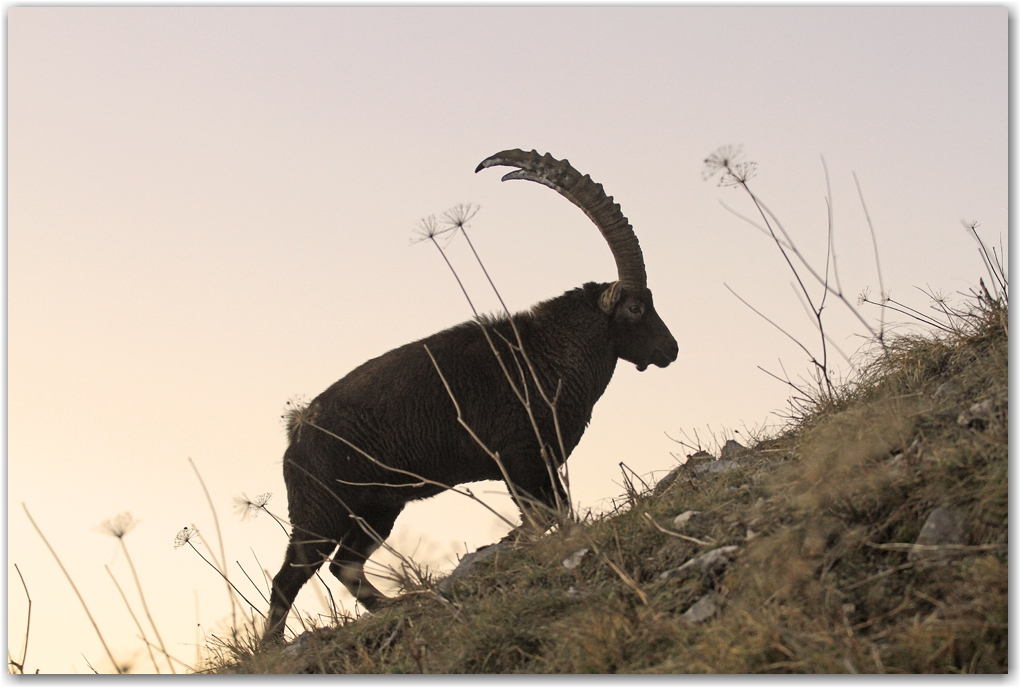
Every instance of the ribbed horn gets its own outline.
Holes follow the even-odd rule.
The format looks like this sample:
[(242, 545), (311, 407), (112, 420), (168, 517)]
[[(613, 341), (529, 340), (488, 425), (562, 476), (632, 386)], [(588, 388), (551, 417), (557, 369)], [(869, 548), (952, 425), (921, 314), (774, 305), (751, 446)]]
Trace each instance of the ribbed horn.
[(501, 180), (525, 179), (540, 183), (554, 189), (584, 211), (605, 237), (616, 261), (619, 281), (625, 286), (645, 288), (648, 284), (640, 246), (629, 222), (611, 196), (607, 197), (601, 184), (595, 182), (587, 175), (582, 175), (565, 160), (560, 161), (548, 154), (540, 155), (534, 150), (530, 152), (514, 149), (498, 153), (481, 162), (475, 172), (494, 166), (510, 166), (519, 168), (503, 176)]

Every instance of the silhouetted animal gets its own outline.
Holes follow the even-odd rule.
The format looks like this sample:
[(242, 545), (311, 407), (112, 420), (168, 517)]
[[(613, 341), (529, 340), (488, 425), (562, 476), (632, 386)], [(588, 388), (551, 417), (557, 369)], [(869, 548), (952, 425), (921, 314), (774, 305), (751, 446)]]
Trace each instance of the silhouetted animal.
[[(525, 497), (517, 501), (523, 513), (536, 502), (554, 508), (564, 496), (563, 486), (542, 457), (543, 447), (558, 467), (578, 443), (619, 359), (634, 363), (640, 371), (653, 364), (664, 368), (677, 358), (678, 344), (654, 309), (639, 244), (626, 218), (600, 185), (549, 155), (510, 149), (484, 160), (475, 171), (498, 165), (517, 167), (502, 179), (527, 179), (552, 187), (583, 210), (603, 234), (617, 262), (619, 281), (587, 284), (511, 316), (536, 377), (550, 397), (558, 392), (555, 412), (565, 455), (561, 455), (552, 411), (539, 394), (528, 368), (523, 368), (534, 424), (512, 389), (482, 327), (487, 329), (505, 365), (521, 386), (521, 378), (509, 342), (517, 342), (509, 316), (479, 318), (393, 350), (358, 367), (290, 417), (288, 446), (283, 463), (292, 532), (284, 563), (275, 577), (264, 638), (282, 637), (285, 620), (297, 592), (326, 560), (331, 571), (368, 610), (386, 598), (365, 577), (363, 563), (386, 537), (407, 502), (432, 496), (445, 489), (414, 478), (408, 472), (448, 486), (483, 480), (506, 480), (496, 463), (458, 422), (454, 396), (466, 423), (486, 446), (498, 453), (514, 490)], [(450, 386), (448, 393), (436, 366)]]

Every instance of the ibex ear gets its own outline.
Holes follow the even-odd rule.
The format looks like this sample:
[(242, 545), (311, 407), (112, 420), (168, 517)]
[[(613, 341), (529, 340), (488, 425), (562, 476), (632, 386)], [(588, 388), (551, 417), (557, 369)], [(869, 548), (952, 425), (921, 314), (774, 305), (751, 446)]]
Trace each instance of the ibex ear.
[(619, 280), (611, 284), (602, 294), (600, 298), (600, 307), (607, 314), (612, 313), (623, 294), (624, 290)]

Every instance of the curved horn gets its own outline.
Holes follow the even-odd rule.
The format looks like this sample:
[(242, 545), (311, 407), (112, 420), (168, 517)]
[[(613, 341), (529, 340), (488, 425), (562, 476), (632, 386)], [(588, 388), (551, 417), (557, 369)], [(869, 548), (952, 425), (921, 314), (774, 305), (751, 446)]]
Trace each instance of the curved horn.
[(625, 286), (644, 288), (648, 286), (641, 248), (629, 222), (611, 196), (607, 197), (601, 184), (595, 182), (587, 175), (583, 176), (569, 164), (568, 160), (558, 161), (549, 154), (540, 155), (534, 150), (529, 153), (516, 148), (498, 153), (481, 162), (475, 171), (495, 166), (510, 166), (519, 168), (503, 176), (501, 180), (525, 179), (540, 183), (554, 189), (584, 211), (605, 237), (616, 261), (619, 280)]

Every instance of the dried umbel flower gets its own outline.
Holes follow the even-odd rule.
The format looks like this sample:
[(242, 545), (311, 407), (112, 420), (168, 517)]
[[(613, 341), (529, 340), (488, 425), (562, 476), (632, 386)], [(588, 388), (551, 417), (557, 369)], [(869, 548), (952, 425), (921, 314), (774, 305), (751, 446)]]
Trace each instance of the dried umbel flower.
[(444, 212), (442, 222), (452, 229), (461, 229), (467, 226), (467, 224), (477, 213), (480, 209), (480, 206), (472, 204), (459, 204)]
[(430, 216), (420, 219), (416, 225), (413, 232), (416, 238), (412, 238), (412, 244), (428, 240), (436, 241), (437, 238), (445, 234), (451, 234), (450, 239), (452, 239), (453, 233), (458, 227), (454, 224), (438, 221), (434, 214)]
[(294, 440), (300, 433), (300, 431), (307, 421), (312, 419), (312, 414), (311, 405), (302, 397), (297, 397), (287, 401), (285, 411), (281, 416), (281, 418), (290, 440)]
[(100, 532), (121, 539), (135, 527), (138, 523), (129, 512), (124, 512), (102, 522), (96, 529)]
[(249, 517), (253, 518), (257, 516), (260, 511), (265, 509), (266, 505), (272, 497), (272, 492), (266, 492), (251, 499), (244, 493), (239, 497), (234, 497), (235, 510), (243, 520)]
[(191, 542), (191, 539), (198, 536), (199, 532), (194, 526), (190, 527), (185, 526), (176, 536), (174, 542), (174, 548), (177, 549)]
[(741, 186), (754, 177), (756, 171), (757, 163), (744, 161), (741, 146), (727, 145), (716, 150), (704, 160), (703, 178), (707, 180), (718, 174), (720, 175), (719, 186)]
[(466, 228), (469, 221), (479, 212), (480, 206), (472, 204), (458, 204), (444, 212), (442, 217), (437, 219), (436, 215), (431, 215), (418, 221), (413, 232), (412, 244), (427, 240), (436, 241), (438, 237), (449, 234), (447, 241), (443, 244), (444, 248), (458, 231)]

